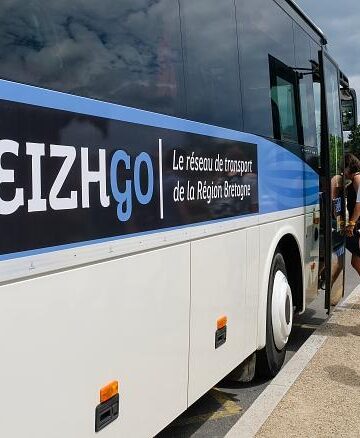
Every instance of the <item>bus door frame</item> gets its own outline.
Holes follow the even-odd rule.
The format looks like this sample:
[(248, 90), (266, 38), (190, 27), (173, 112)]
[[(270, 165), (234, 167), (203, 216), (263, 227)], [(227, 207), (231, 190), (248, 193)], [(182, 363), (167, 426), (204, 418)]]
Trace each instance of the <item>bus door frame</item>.
[[(334, 243), (333, 240), (333, 201), (331, 193), (331, 167), (329, 121), (328, 105), (326, 91), (325, 61), (332, 63), (337, 70), (338, 74), (339, 96), (340, 98), (340, 82), (339, 77), (340, 71), (338, 65), (323, 47), (319, 53), (321, 84), (321, 176), (323, 183), (322, 203), (324, 207), (323, 223), (324, 227), (324, 245), (325, 253), (324, 257), (325, 269), (325, 307), (329, 315), (333, 301), (331, 300), (333, 287), (332, 276), (333, 270), (332, 259)], [(342, 220), (345, 221), (345, 184), (343, 172), (342, 171), (343, 186), (343, 190), (341, 202), (341, 208)], [(345, 262), (345, 235), (343, 241), (344, 252), (341, 256), (343, 266), (342, 269), (342, 296), (344, 296)], [(344, 143), (343, 134), (341, 128), (341, 137), (344, 149)], [(341, 103), (339, 98), (339, 110), (341, 119)], [(343, 223), (341, 232), (345, 231), (345, 224)]]

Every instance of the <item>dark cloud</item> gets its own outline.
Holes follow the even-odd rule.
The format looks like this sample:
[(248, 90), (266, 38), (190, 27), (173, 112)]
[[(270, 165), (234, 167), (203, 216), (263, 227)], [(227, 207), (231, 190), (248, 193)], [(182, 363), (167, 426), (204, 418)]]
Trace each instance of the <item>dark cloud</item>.
[(351, 84), (357, 91), (360, 98), (360, 0), (297, 0), (295, 1), (322, 30), (328, 38), (328, 47), (329, 51), (345, 74), (349, 77)]

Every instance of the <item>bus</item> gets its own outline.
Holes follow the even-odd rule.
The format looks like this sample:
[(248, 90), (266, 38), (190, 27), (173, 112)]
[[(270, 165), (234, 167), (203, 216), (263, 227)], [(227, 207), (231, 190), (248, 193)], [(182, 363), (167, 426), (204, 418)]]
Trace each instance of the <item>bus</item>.
[(38, 438), (153, 437), (224, 377), (246, 361), (256, 360), (256, 372), (271, 378), (281, 369), (295, 311), (299, 313), (321, 292), (329, 310), (343, 295), (345, 206), (344, 201), (342, 101), (348, 130), (356, 122), (354, 90), (329, 53), (325, 34), (290, 0), (59, 0), (1, 0), (0, 8), (0, 319), (1, 370), (0, 435), (7, 438), (34, 437)]

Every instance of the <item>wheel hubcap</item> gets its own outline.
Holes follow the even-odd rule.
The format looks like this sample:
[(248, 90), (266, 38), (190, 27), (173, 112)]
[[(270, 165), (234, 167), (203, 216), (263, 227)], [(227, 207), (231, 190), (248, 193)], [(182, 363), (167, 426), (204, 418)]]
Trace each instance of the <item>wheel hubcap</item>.
[(274, 277), (272, 299), (272, 322), (274, 342), (278, 350), (282, 350), (288, 342), (288, 338), (291, 332), (293, 316), (293, 306), (291, 290), (286, 277), (282, 271), (277, 271)]

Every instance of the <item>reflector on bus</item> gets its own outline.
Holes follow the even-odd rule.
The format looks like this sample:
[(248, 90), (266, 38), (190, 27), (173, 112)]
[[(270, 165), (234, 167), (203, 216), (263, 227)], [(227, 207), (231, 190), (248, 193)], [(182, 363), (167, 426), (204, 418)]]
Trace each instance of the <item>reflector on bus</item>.
[(100, 390), (100, 401), (101, 403), (105, 402), (117, 394), (118, 394), (118, 391), (119, 385), (118, 381), (114, 380), (102, 388)]

